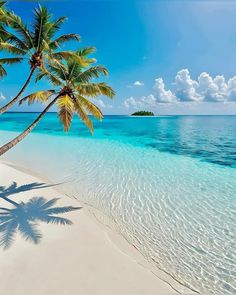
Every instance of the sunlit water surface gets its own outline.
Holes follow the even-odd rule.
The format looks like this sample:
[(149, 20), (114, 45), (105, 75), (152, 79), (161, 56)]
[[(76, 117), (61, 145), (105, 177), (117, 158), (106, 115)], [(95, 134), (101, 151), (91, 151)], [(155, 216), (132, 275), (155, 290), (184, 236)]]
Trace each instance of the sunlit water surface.
[[(102, 123), (95, 123), (95, 135), (91, 137), (79, 120), (75, 118), (70, 134), (63, 133), (56, 114), (48, 114), (31, 135), (7, 154), (5, 158), (44, 174), (54, 181), (66, 183), (62, 187), (69, 195), (77, 197), (97, 208), (114, 220), (120, 232), (150, 260), (155, 261), (158, 267), (164, 270), (181, 282), (203, 294), (236, 294), (236, 116), (182, 116), (151, 118), (133, 118), (121, 116), (107, 116)], [(0, 143), (6, 142), (17, 133), (27, 126), (38, 114), (7, 114), (0, 117)]]

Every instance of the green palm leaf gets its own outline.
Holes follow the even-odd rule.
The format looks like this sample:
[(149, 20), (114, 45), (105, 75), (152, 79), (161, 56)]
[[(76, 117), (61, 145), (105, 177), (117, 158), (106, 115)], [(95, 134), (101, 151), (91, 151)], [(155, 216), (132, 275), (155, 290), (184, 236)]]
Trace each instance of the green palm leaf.
[(4, 67), (3, 68), (3, 64), (8, 64), (6, 65), (18, 63), (22, 61), (22, 58), (0, 58), (0, 78), (5, 77), (3, 76), (7, 76), (7, 73)]
[(24, 58), (20, 58), (16, 57), (17, 58), (0, 58), (0, 64), (13, 64), (21, 62), (23, 59)]
[(7, 73), (3, 66), (0, 64), (0, 78), (5, 77), (3, 76), (7, 76)]
[(0, 8), (2, 8), (6, 3), (6, 1), (1, 1), (0, 4)]
[(26, 24), (24, 24), (21, 18), (13, 13), (8, 11), (8, 12), (2, 15), (0, 15), (0, 20), (7, 22), (9, 26), (19, 34), (19, 36), (21, 36), (23, 43), (27, 45), (28, 48), (32, 48), (33, 46), (33, 41), (31, 37), (30, 33)]
[(55, 90), (47, 90), (45, 91), (39, 91), (35, 93), (29, 95), (23, 98), (19, 101), (19, 104), (21, 104), (25, 101), (29, 101), (28, 102), (29, 105), (35, 102), (44, 102), (48, 101), (49, 98), (54, 94), (55, 94)]
[(72, 60), (76, 63), (81, 67), (87, 67), (89, 64), (89, 62), (85, 59), (77, 54), (76, 52), (68, 51), (59, 51), (61, 52), (56, 52), (51, 54), (51, 57), (55, 59), (62, 60), (64, 59), (67, 62), (72, 62)]
[(77, 97), (76, 95), (77, 104), (81, 105), (84, 109), (85, 109), (96, 118), (100, 120), (103, 118), (103, 115), (100, 109), (95, 105), (87, 99), (85, 97), (78, 95)]
[(26, 53), (25, 50), (19, 48), (9, 43), (5, 42), (0, 42), (0, 50), (4, 50), (10, 53), (15, 54), (24, 55)]
[(3, 41), (7, 41), (8, 43), (13, 45), (26, 52), (28, 51), (28, 48), (26, 44), (19, 38), (15, 35), (7, 31), (3, 28), (0, 28), (0, 37)]
[(101, 74), (106, 75), (104, 76), (108, 75), (108, 72), (105, 67), (99, 66), (93, 66), (95, 67), (90, 67), (90, 68), (86, 70), (81, 73), (76, 77), (75, 76), (75, 81), (78, 83), (83, 83), (88, 82), (94, 78), (98, 78), (100, 75)]
[(64, 95), (59, 97), (57, 104), (58, 104), (59, 112), (59, 117), (64, 127), (65, 132), (66, 131), (69, 131), (72, 120), (74, 109), (74, 104), (72, 100), (69, 95)]
[[(96, 105), (89, 101), (88, 96), (93, 98), (102, 95), (112, 98), (115, 94), (114, 90), (110, 86), (103, 82), (95, 83), (91, 83), (90, 80), (98, 78), (102, 75), (107, 75), (108, 73), (105, 67), (99, 66), (88, 67), (89, 65), (86, 54), (89, 54), (95, 50), (91, 47), (84, 50), (76, 51), (76, 53), (66, 52), (60, 52), (59, 54), (61, 59), (58, 62), (52, 61), (48, 64), (46, 72), (42, 72), (39, 74), (38, 79), (44, 77), (54, 84), (60, 85), (60, 94), (57, 100), (59, 118), (64, 126), (64, 130), (68, 132), (72, 121), (73, 113), (76, 112), (81, 119), (87, 126), (93, 134), (93, 125), (88, 115), (88, 113), (92, 115), (97, 119), (101, 120), (103, 117), (101, 110)], [(80, 53), (83, 56), (79, 56)]]
[(50, 43), (49, 47), (53, 49), (56, 49), (57, 48), (62, 44), (66, 42), (73, 41), (80, 41), (80, 36), (77, 34), (64, 34), (66, 35), (62, 35)]
[(48, 27), (47, 35), (49, 39), (53, 38), (53, 36), (54, 36), (56, 32), (60, 30), (62, 25), (67, 19), (67, 17), (63, 17), (65, 16), (59, 18), (55, 21), (50, 22), (49, 26)]
[(60, 79), (60, 78), (50, 72), (46, 71), (38, 71), (36, 78), (36, 82), (40, 81), (44, 76), (49, 82), (55, 86), (63, 86), (63, 82)]
[(114, 97), (115, 93), (113, 89), (105, 83), (103, 82), (99, 83), (80, 83), (76, 88), (77, 92), (81, 95), (83, 95), (91, 97), (96, 97), (100, 95), (104, 95), (109, 97), (112, 98)]
[(86, 112), (83, 108), (81, 104), (76, 100), (75, 104), (74, 102), (75, 110), (80, 118), (86, 125), (89, 129), (92, 134), (94, 133), (93, 123), (92, 122), (88, 116)]
[(82, 57), (86, 57), (91, 54), (92, 54), (96, 51), (96, 47), (88, 46), (90, 47), (85, 47), (76, 51), (78, 55)]
[(32, 36), (34, 47), (37, 52), (40, 52), (43, 47), (43, 40), (44, 42), (47, 38), (47, 30), (48, 32), (47, 26), (51, 17), (51, 16), (48, 11), (48, 9), (39, 5), (39, 7), (34, 10), (34, 14), (35, 20), (33, 25), (34, 29)]

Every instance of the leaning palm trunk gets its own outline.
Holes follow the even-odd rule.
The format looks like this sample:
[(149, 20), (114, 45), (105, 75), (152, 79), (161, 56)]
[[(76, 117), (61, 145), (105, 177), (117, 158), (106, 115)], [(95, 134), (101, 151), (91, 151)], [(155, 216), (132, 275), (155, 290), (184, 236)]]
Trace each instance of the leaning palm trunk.
[(31, 70), (30, 74), (28, 78), (18, 94), (17, 94), (15, 98), (14, 98), (8, 103), (0, 109), (0, 114), (1, 114), (5, 112), (16, 103), (22, 94), (25, 90), (29, 83), (36, 68), (37, 67), (33, 67)]
[(34, 128), (39, 122), (42, 118), (53, 105), (59, 97), (58, 95), (54, 100), (52, 100), (39, 116), (35, 119), (35, 121), (19, 135), (11, 141), (4, 145), (0, 148), (0, 156), (7, 152), (9, 150), (13, 147), (18, 143), (24, 139)]

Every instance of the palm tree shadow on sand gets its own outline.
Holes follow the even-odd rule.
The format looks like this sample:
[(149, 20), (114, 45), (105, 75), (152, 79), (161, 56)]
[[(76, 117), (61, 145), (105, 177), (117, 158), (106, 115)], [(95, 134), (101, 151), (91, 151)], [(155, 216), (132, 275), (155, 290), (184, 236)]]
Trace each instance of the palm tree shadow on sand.
[(8, 187), (0, 187), (0, 198), (12, 205), (12, 208), (0, 207), (0, 247), (6, 249), (10, 248), (14, 241), (17, 232), (27, 241), (33, 242), (34, 244), (38, 244), (42, 238), (42, 235), (38, 228), (39, 223), (41, 222), (49, 224), (62, 225), (72, 225), (71, 220), (57, 215), (81, 209), (81, 207), (63, 206), (65, 207), (54, 207), (54, 206), (60, 198), (54, 198), (49, 200), (43, 197), (34, 197), (26, 202), (22, 201), (18, 203), (9, 198), (9, 196), (16, 193), (49, 186), (42, 183), (32, 183), (18, 187), (15, 182)]

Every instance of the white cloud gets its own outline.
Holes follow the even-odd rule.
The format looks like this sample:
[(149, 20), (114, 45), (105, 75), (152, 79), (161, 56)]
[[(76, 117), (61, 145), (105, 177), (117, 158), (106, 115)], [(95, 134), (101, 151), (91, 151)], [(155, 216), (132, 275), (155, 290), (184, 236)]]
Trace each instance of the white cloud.
[(157, 78), (159, 79), (155, 79), (155, 83), (153, 87), (157, 99), (156, 100), (161, 103), (175, 102), (176, 101), (176, 97), (172, 92), (171, 90), (165, 90), (165, 85), (162, 78)]
[(228, 87), (226, 82), (224, 76), (217, 76), (213, 79), (208, 73), (204, 72), (203, 71), (198, 78), (198, 86), (197, 91), (201, 94), (203, 99), (206, 101), (216, 101), (214, 102), (220, 101), (224, 101), (226, 100), (228, 95), (228, 91), (227, 89)]
[(193, 101), (200, 102), (198, 101), (209, 102), (223, 102), (236, 100), (236, 75), (227, 81), (223, 75), (218, 75), (215, 77), (211, 77), (207, 72), (203, 72), (198, 76), (197, 80), (193, 80), (190, 76), (189, 69), (183, 69), (177, 73), (175, 79), (174, 88), (175, 94), (179, 101)]
[(126, 108), (131, 108), (129, 107), (137, 108), (137, 101), (133, 98), (135, 97), (130, 97), (126, 99), (123, 104)]
[(232, 77), (230, 80), (229, 78), (228, 85), (228, 100), (231, 101), (236, 101), (236, 76)]
[(227, 81), (223, 75), (218, 75), (214, 77), (210, 76), (207, 72), (203, 72), (198, 76), (196, 80), (192, 79), (190, 73), (188, 69), (181, 69), (176, 75), (174, 81), (172, 85), (172, 89), (166, 89), (165, 84), (162, 78), (156, 78), (154, 84), (152, 93), (148, 95), (137, 99), (133, 97), (128, 98), (124, 101), (123, 105), (127, 108), (152, 108), (161, 103), (192, 102), (219, 102), (236, 101), (236, 76), (234, 76)]
[(155, 106), (157, 102), (157, 101), (156, 97), (152, 94), (151, 94), (147, 96), (143, 96), (140, 100), (140, 101), (143, 106), (147, 105), (145, 106)]
[(151, 94), (147, 96), (143, 96), (139, 99), (135, 99), (134, 97), (130, 97), (125, 100), (123, 104), (126, 108), (135, 108), (133, 109), (145, 108), (154, 107), (156, 105), (157, 101), (155, 96)]
[(102, 108), (107, 108), (108, 109), (112, 108), (112, 105), (107, 104), (106, 105), (102, 99), (98, 99), (96, 102), (97, 105)]
[(136, 81), (132, 84), (135, 86), (143, 86), (144, 84), (144, 83), (140, 81)]
[(132, 85), (127, 85), (128, 88), (132, 88), (136, 86), (141, 87), (139, 86), (144, 86), (144, 83), (142, 81), (138, 81), (138, 80), (134, 82), (133, 81)]
[(204, 98), (197, 92), (198, 83), (195, 81), (191, 79), (189, 72), (187, 69), (184, 69), (180, 71), (176, 74), (174, 86), (175, 84), (175, 94), (179, 101), (200, 101)]

